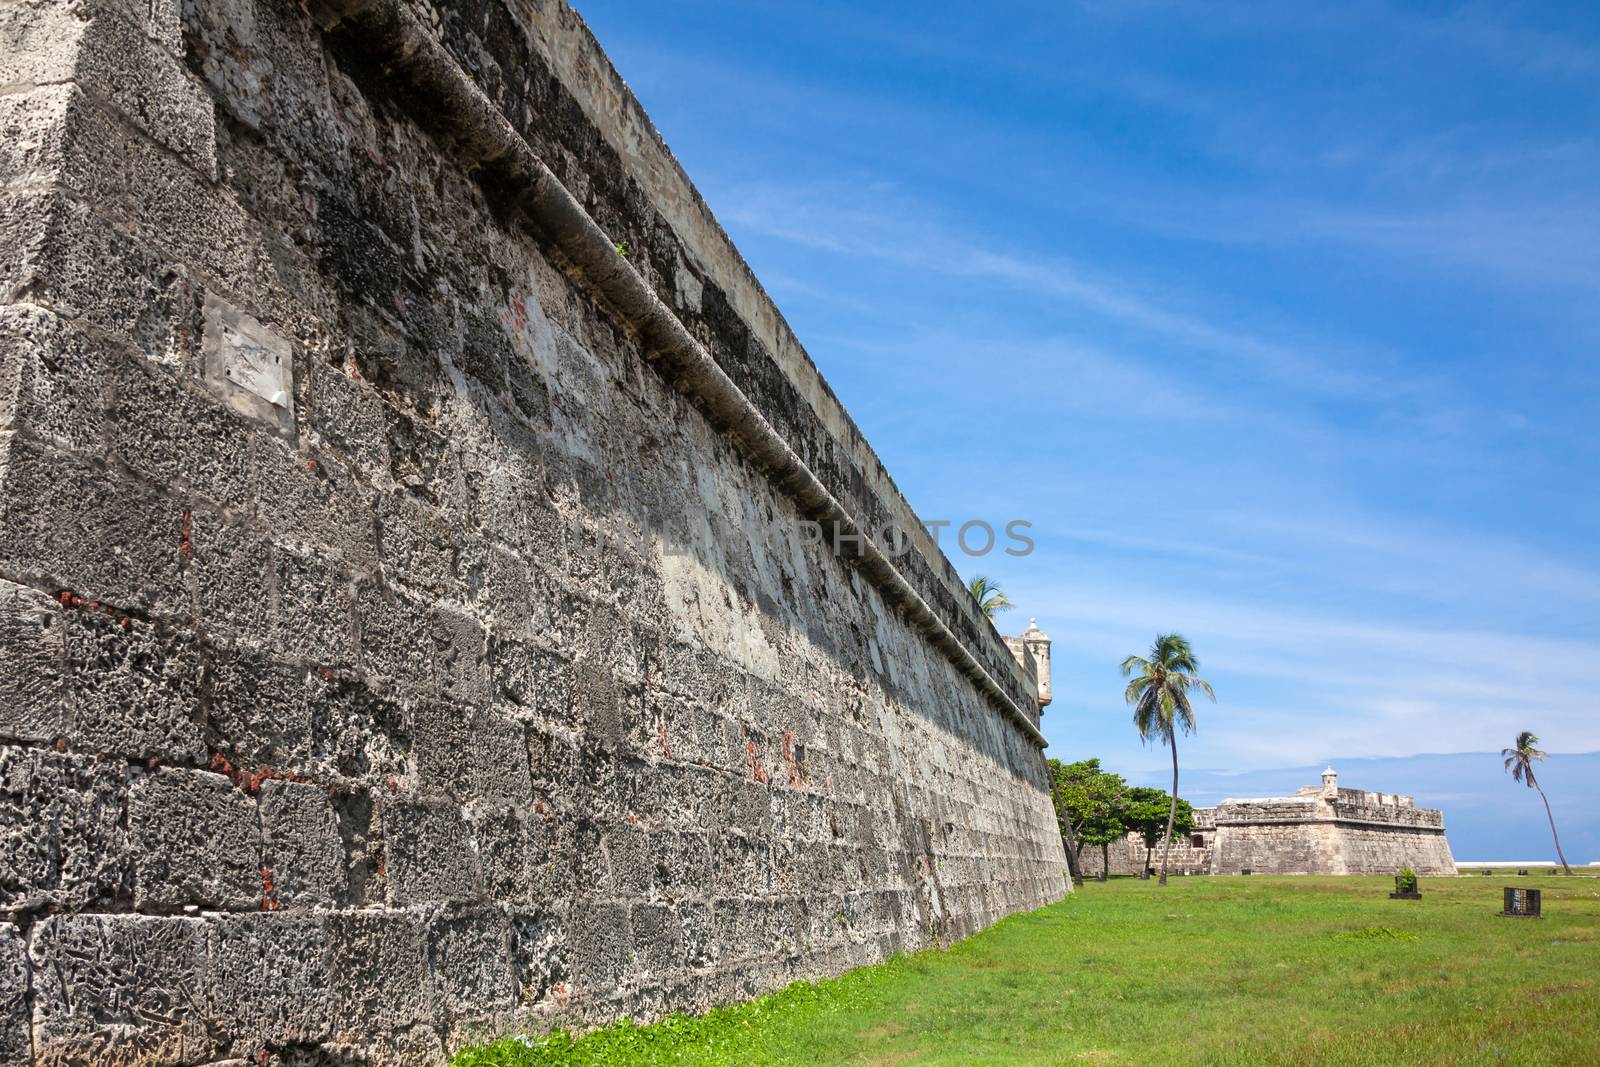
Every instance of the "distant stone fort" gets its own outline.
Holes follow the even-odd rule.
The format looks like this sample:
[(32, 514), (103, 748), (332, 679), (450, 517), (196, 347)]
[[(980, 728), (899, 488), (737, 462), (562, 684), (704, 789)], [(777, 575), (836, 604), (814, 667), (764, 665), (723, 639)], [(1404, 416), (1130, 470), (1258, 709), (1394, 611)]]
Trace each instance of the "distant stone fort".
[[(1456, 870), (1440, 810), (1416, 807), (1411, 796), (1339, 787), (1334, 769), (1324, 770), (1321, 785), (1304, 786), (1291, 796), (1224, 800), (1219, 806), (1195, 810), (1195, 828), (1181, 841), (1174, 841), (1169, 870), (1189, 874), (1356, 874), (1393, 873), (1408, 865), (1421, 875), (1454, 875)], [(1146, 846), (1139, 834), (1130, 834), (1109, 848), (1109, 871), (1114, 874), (1137, 874), (1146, 861)], [(1085, 847), (1082, 858), (1087, 872), (1098, 874), (1103, 862), (1099, 848)], [(1161, 845), (1150, 851), (1150, 865), (1160, 869)]]

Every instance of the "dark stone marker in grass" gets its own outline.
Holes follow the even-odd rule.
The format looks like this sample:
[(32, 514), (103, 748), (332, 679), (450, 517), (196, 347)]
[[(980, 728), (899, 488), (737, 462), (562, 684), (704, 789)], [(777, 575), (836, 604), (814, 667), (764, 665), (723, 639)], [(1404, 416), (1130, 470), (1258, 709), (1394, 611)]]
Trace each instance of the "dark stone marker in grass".
[(1421, 900), (1422, 896), (1420, 889), (1420, 883), (1415, 874), (1396, 874), (1395, 879), (1395, 891), (1390, 894), (1390, 899)]
[(1519, 869), (1516, 873), (1520, 876), (1529, 876), (1529, 869)]
[(1498, 914), (1504, 917), (1528, 917), (1537, 918), (1541, 917), (1541, 890), (1504, 887), (1503, 910)]
[(1245, 876), (1249, 876), (1252, 872), (1252, 868), (1242, 868), (1240, 873)]

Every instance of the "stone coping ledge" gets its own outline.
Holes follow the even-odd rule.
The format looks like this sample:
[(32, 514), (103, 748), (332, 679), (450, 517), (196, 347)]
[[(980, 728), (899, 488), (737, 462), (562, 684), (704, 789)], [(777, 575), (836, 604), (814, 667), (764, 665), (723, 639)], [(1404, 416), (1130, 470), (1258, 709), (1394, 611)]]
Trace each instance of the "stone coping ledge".
[(1346, 818), (1277, 818), (1251, 817), (1238, 819), (1219, 820), (1217, 826), (1286, 825), (1291, 826), (1312, 825), (1368, 826), (1400, 831), (1418, 831), (1444, 834), (1443, 822), (1436, 824), (1413, 823), (1397, 821), (1350, 819)]

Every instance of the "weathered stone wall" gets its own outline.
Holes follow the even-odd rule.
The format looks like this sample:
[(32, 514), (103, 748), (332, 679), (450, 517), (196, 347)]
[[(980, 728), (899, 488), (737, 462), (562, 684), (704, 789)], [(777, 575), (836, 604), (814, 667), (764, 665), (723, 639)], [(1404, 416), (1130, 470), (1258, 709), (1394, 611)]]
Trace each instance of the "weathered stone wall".
[(1325, 794), (1310, 787), (1295, 797), (1226, 801), (1215, 810), (1216, 828), (1212, 853), (1212, 873), (1236, 874), (1247, 868), (1256, 873), (1355, 874), (1364, 873), (1395, 873), (1407, 865), (1426, 875), (1455, 874), (1454, 863), (1445, 834), (1442, 811), (1414, 807), (1410, 797), (1331, 787)]
[[(1111, 875), (1139, 875), (1146, 867), (1146, 847), (1142, 838), (1125, 837), (1111, 844), (1106, 851)], [(1170, 855), (1169, 872), (1193, 875), (1212, 873), (1210, 848), (1195, 848), (1186, 837), (1174, 844)], [(1104, 866), (1101, 849), (1097, 846), (1085, 846), (1080, 857), (1083, 872), (1086, 877), (1097, 877)], [(1159, 873), (1162, 863), (1162, 846), (1158, 844), (1149, 854), (1149, 867)]]
[[(707, 1006), (964, 934), (1068, 891), (1037, 735), (1036, 685), (959, 592), (959, 579), (925, 539), (894, 563), (843, 561), (796, 528), (837, 504), (865, 529), (912, 514), (574, 14), (560, 5), (477, 3), (404, 10), (452, 60), (418, 72), (395, 38), (360, 24), (324, 32), (291, 0), (197, 0), (189, 5), (6, 0), (0, 13), (0, 878), (0, 1064), (202, 1063), (261, 1052), (420, 1063), (493, 1031)], [(570, 195), (628, 256), (586, 261), (518, 186), (484, 130), (516, 135), (560, 178), (534, 198)], [(722, 376), (661, 363), (663, 309)], [(724, 379), (750, 402), (743, 415), (705, 396)], [(618, 302), (618, 285), (642, 279), (655, 303)], [(477, 126), (443, 102), (483, 99)], [(771, 460), (774, 432), (796, 462)]]
[[(1103, 850), (1097, 846), (1084, 846), (1080, 858), (1085, 876), (1098, 876), (1104, 868), (1110, 875), (1139, 875), (1148, 866), (1159, 871), (1162, 865), (1165, 835), (1152, 850), (1147, 848), (1144, 838), (1139, 833), (1129, 833)], [(1168, 871), (1187, 875), (1212, 873), (1212, 842), (1214, 838), (1214, 809), (1194, 809), (1195, 827), (1191, 833), (1177, 836), (1168, 855)]]
[(1302, 821), (1286, 821), (1279, 823), (1263, 822), (1241, 825), (1219, 824), (1212, 852), (1212, 874), (1238, 874), (1247, 869), (1255, 873), (1339, 873), (1337, 843), (1331, 825)]
[[(1329, 770), (1325, 787), (1305, 787), (1292, 797), (1230, 799), (1215, 808), (1195, 809), (1195, 830), (1173, 844), (1169, 870), (1192, 874), (1239, 874), (1246, 870), (1261, 874), (1340, 874), (1395, 873), (1407, 865), (1424, 875), (1456, 874), (1441, 810), (1416, 808), (1410, 796), (1338, 788)], [(1087, 845), (1080, 856), (1085, 875), (1097, 876), (1104, 867), (1113, 875), (1138, 875), (1146, 865), (1146, 847), (1141, 836), (1130, 834), (1107, 847), (1104, 859), (1100, 847)], [(1160, 869), (1161, 845), (1150, 854), (1150, 865)]]
[(1451, 851), (1444, 833), (1399, 827), (1339, 825), (1341, 873), (1393, 874), (1408, 866), (1421, 875), (1453, 875), (1457, 873)]

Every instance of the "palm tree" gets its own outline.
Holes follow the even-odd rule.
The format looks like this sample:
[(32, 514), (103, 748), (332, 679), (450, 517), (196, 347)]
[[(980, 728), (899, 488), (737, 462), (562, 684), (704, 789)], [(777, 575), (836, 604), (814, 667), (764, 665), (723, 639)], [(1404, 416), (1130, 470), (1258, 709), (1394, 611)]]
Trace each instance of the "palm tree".
[(1548, 800), (1535, 778), (1533, 763), (1545, 760), (1548, 754), (1536, 748), (1540, 738), (1528, 731), (1523, 731), (1518, 734), (1513, 748), (1502, 749), (1505, 770), (1511, 774), (1514, 780), (1538, 791), (1544, 803), (1558, 857), (1566, 874), (1570, 875), (1571, 871), (1562, 851)]
[(1134, 707), (1133, 720), (1143, 740), (1148, 741), (1153, 737), (1167, 744), (1172, 752), (1173, 780), (1159, 885), (1166, 885), (1178, 793), (1178, 761), (1176, 749), (1176, 732), (1179, 727), (1186, 735), (1195, 729), (1195, 717), (1189, 697), (1190, 690), (1201, 689), (1215, 702), (1215, 695), (1210, 684), (1196, 676), (1198, 662), (1188, 642), (1178, 634), (1158, 634), (1148, 657), (1130, 656), (1120, 665), (1123, 677), (1134, 675), (1125, 689), (1125, 700)]
[(980, 610), (992, 621), (998, 613), (1010, 609), (1014, 606), (998, 583), (985, 575), (977, 575), (972, 578), (968, 584), (969, 591), (977, 603)]

